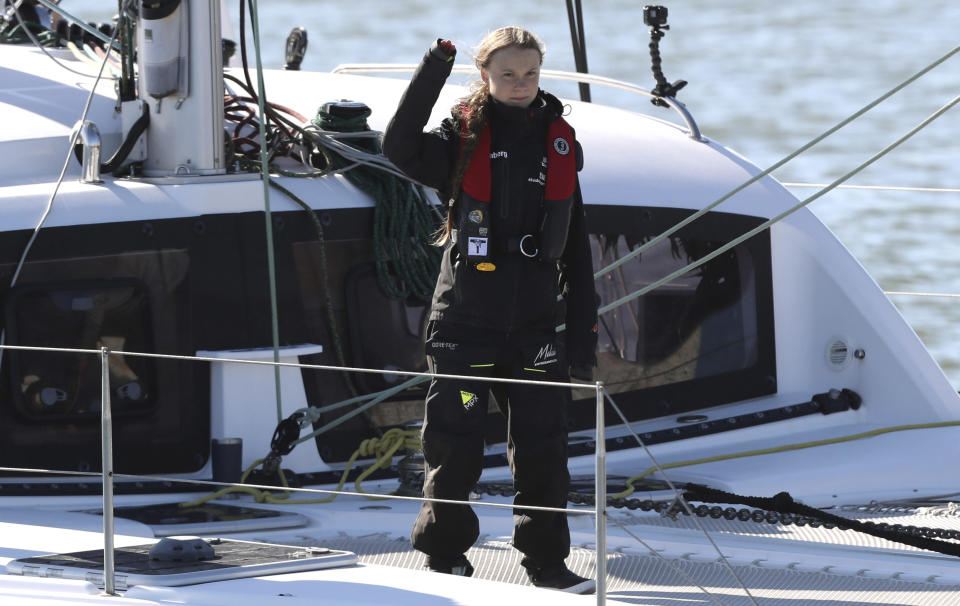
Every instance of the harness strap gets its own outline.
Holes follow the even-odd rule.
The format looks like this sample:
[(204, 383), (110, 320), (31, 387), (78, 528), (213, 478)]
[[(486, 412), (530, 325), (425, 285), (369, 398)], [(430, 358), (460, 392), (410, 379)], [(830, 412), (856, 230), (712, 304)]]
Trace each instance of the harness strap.
[[(478, 142), (471, 158), (462, 182), (462, 189), (470, 196), (480, 201), (489, 203), (491, 198), (491, 169), (490, 165), (491, 131), (488, 123), (479, 136)], [(463, 143), (461, 139), (461, 147)]]

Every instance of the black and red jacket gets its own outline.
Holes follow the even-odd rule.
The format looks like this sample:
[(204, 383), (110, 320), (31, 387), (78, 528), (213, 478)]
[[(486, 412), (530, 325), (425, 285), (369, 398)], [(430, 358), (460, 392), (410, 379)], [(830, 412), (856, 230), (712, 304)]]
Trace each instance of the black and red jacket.
[[(528, 108), (509, 106), (493, 101), (489, 117), (489, 160), (473, 155), (464, 182), (475, 199), (478, 191), (489, 196), (490, 244), (494, 271), (477, 271), (454, 242), (446, 244), (429, 319), (495, 331), (549, 331), (565, 323), (567, 356), (570, 364), (595, 365), (597, 311), (591, 254), (587, 236), (583, 206), (575, 174), (566, 241), (558, 260), (526, 257), (516, 247), (525, 234), (540, 234), (544, 215), (545, 193), (546, 187), (566, 192), (562, 176), (546, 180), (545, 160), (557, 154), (548, 153), (550, 125), (561, 118), (564, 106), (554, 97), (542, 91)], [(423, 131), (453, 64), (426, 53), (384, 134), (383, 153), (410, 177), (442, 192), (449, 192), (459, 156), (461, 142), (459, 117), (446, 118), (436, 130)], [(582, 166), (579, 144), (565, 151), (575, 155), (576, 169)], [(461, 187), (453, 212), (462, 214), (464, 192)], [(489, 190), (481, 183), (489, 172)], [(466, 218), (455, 215), (460, 226)], [(564, 301), (556, 300), (563, 289)], [(484, 155), (486, 145), (477, 145)]]

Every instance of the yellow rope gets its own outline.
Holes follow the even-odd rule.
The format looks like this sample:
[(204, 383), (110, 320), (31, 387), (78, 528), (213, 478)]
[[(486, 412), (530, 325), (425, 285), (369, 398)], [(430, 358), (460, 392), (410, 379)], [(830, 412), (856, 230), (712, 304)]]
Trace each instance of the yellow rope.
[[(376, 470), (389, 467), (392, 462), (393, 455), (402, 448), (412, 451), (421, 449), (418, 430), (405, 430), (394, 428), (389, 430), (381, 437), (364, 440), (349, 459), (335, 491), (342, 491), (352, 466), (359, 457), (377, 457), (376, 462), (359, 475), (354, 482), (357, 492), (366, 494), (361, 485), (362, 481), (368, 477)], [(257, 503), (286, 504), (311, 504), (332, 502), (338, 495), (334, 494), (322, 498), (308, 499), (289, 499), (290, 492), (285, 492), (278, 496), (268, 491), (248, 486), (237, 485), (227, 487), (193, 501), (179, 504), (181, 508), (193, 507), (221, 497), (229, 493), (240, 492), (251, 494)], [(240, 482), (244, 482), (252, 471), (262, 463), (265, 459), (258, 459), (242, 474)], [(283, 488), (290, 487), (281, 468), (277, 470)], [(378, 496), (367, 496), (373, 500)]]
[(713, 462), (784, 452), (862, 439), (888, 433), (912, 430), (956, 426), (960, 426), (960, 421), (945, 421), (932, 423), (905, 425), (877, 429), (852, 435), (754, 450), (676, 462), (651, 467), (639, 474), (626, 480), (627, 490), (611, 496), (611, 498), (623, 498), (628, 496), (636, 490), (633, 483), (657, 471)]

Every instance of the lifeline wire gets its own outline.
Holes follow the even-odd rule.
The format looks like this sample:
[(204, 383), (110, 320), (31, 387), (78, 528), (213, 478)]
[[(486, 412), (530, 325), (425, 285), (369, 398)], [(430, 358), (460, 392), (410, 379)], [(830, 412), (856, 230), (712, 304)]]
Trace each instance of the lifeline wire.
[[(915, 127), (871, 157), (818, 192), (712, 252), (656, 281), (598, 309), (598, 314), (602, 314), (641, 296), (678, 277), (708, 262), (740, 244), (791, 214), (813, 202), (863, 170), (909, 139), (954, 106), (960, 101), (960, 96), (957, 96), (929, 116)], [(669, 230), (660, 236), (673, 232)], [(642, 246), (633, 252), (639, 251)], [(675, 226), (674, 231), (679, 228)]]
[(717, 206), (778, 169), (831, 135), (918, 79), (960, 51), (960, 45), (953, 49), (892, 89), (885, 93), (817, 137), (802, 146), (792, 153), (710, 204), (665, 231), (613, 263), (597, 271), (594, 275), (595, 279), (607, 273), (640, 254), (702, 216)]
[[(251, 26), (253, 31), (258, 85), (258, 108), (262, 118), (259, 122), (261, 169), (264, 194), (265, 220), (268, 266), (268, 275), (271, 310), (271, 324), (274, 362), (279, 362), (279, 336), (275, 263), (272, 218), (270, 203), (270, 180), (267, 151), (264, 76), (261, 59), (259, 29), (257, 7), (257, 0), (249, 0)], [(283, 420), (281, 395), (280, 368), (275, 365), (274, 372), (277, 417), (279, 422)]]
[(659, 471), (673, 493), (676, 499), (684, 508), (695, 524), (712, 546), (728, 571), (739, 584), (754, 606), (758, 606), (754, 597), (729, 562), (710, 534), (703, 526), (695, 515), (690, 505), (663, 470), (659, 463), (642, 439), (631, 428), (628, 420), (607, 390), (603, 388), (604, 395), (637, 443), (641, 446), (654, 465)]
[[(853, 189), (883, 191), (896, 191), (942, 193), (960, 193), (960, 188), (941, 188), (913, 186), (864, 185), (850, 184), (839, 185), (837, 189)], [(780, 184), (786, 187), (809, 188), (815, 188), (826, 187), (827, 184), (815, 183), (791, 182), (781, 182)]]
[[(539, 511), (582, 516), (593, 516), (596, 512), (591, 509), (579, 509), (524, 505), (516, 505), (512, 503), (498, 503), (478, 501), (464, 501), (426, 497), (420, 497), (386, 494), (377, 494), (377, 499), (425, 502), (462, 505), (467, 504), (473, 506), (499, 509)], [(209, 480), (198, 480), (170, 476), (115, 473), (114, 478), (186, 484), (202, 486), (247, 487), (266, 490), (275, 490), (279, 487), (273, 485), (251, 484), (240, 485)], [(87, 476), (93, 478), (101, 478), (102, 474), (95, 472), (83, 472), (34, 468), (0, 467), (0, 472), (37, 473), (56, 475), (64, 475)], [(362, 497), (366, 498), (373, 495), (366, 493), (321, 489), (289, 487), (281, 487), (287, 491), (318, 494)]]
[(899, 291), (884, 291), (884, 294), (889, 295), (902, 295), (906, 296), (931, 297), (960, 298), (960, 294), (950, 293), (931, 293), (921, 292)]

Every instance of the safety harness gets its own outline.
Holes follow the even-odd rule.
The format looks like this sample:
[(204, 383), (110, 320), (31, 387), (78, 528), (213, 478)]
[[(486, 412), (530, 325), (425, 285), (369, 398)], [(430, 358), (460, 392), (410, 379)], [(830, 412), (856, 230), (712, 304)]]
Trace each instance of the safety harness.
[(484, 126), (463, 178), (458, 225), (458, 244), (471, 265), (482, 272), (496, 270), (493, 260), (495, 251), (519, 252), (527, 257), (551, 261), (559, 259), (565, 247), (576, 183), (577, 166), (573, 130), (565, 120), (558, 118), (548, 124), (545, 187), (539, 233), (510, 238), (495, 236), (491, 231), (490, 208), (492, 181), (491, 129), (489, 124)]

